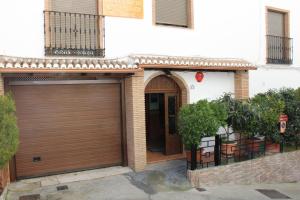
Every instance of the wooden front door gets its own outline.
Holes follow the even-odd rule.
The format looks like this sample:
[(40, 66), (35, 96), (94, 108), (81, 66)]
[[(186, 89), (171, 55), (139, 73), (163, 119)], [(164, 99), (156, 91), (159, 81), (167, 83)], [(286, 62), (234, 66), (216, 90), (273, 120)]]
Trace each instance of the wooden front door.
[[(159, 140), (164, 142), (164, 153), (167, 155), (178, 154), (182, 152), (182, 142), (177, 130), (177, 116), (181, 101), (180, 100), (181, 94), (180, 89), (176, 82), (170, 78), (164, 75), (156, 77), (149, 82), (145, 90), (146, 106), (146, 116), (147, 138), (147, 145), (151, 144), (151, 139), (155, 135), (160, 135)], [(165, 137), (161, 137), (161, 130), (163, 135)]]
[(179, 105), (179, 95), (175, 93), (165, 93), (165, 149), (166, 155), (178, 154), (182, 152), (182, 146), (181, 139), (178, 133), (177, 128), (177, 120)]
[(147, 150), (148, 150), (152, 152), (165, 152), (165, 131), (164, 100), (164, 94), (160, 93), (154, 93), (152, 94), (146, 94), (145, 96), (146, 108), (146, 130)]

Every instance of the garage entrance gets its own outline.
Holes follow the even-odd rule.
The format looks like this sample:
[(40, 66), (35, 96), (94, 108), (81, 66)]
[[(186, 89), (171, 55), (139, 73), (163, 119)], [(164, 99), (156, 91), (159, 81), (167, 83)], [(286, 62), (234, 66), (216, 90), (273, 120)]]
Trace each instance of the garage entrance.
[(9, 87), (13, 93), (16, 103), (17, 115), (20, 132), (20, 144), (19, 149), (15, 157), (16, 171), (17, 178), (34, 177), (80, 170), (104, 167), (122, 164), (122, 144), (121, 135), (122, 131), (121, 118), (121, 83), (117, 80), (92, 80), (80, 81), (64, 80), (62, 81), (21, 81), (11, 82)]

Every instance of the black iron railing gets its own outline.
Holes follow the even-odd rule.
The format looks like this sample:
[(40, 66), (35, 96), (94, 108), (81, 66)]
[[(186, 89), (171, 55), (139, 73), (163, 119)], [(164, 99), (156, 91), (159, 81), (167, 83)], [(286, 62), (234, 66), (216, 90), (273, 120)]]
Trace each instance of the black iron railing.
[(99, 27), (100, 23), (104, 23), (104, 17), (98, 15), (75, 13), (52, 11), (44, 11), (44, 23), (45, 45), (45, 54), (48, 55), (76, 56), (99, 57), (105, 57), (104, 42), (105, 40), (104, 35), (105, 34), (100, 32)]
[(240, 134), (237, 134), (233, 137), (226, 134), (221, 134), (214, 137), (206, 138), (201, 139), (201, 145), (198, 149), (196, 153), (196, 159), (193, 165), (193, 162), (192, 156), (188, 157), (187, 153), (187, 169), (199, 169), (222, 165), (249, 160), (273, 154), (292, 151), (300, 149), (300, 134), (295, 138), (288, 140), (283, 135), (280, 140), (280, 142), (275, 143), (266, 139), (265, 137), (246, 137)]
[(272, 64), (292, 64), (293, 62), (293, 40), (292, 38), (277, 36), (272, 35), (268, 35), (266, 36), (267, 40), (267, 63)]

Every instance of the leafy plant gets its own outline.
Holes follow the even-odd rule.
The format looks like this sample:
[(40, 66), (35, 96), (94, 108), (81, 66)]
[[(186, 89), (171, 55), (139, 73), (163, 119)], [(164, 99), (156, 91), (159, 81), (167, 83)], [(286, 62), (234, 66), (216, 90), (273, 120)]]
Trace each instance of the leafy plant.
[(233, 118), (235, 111), (236, 101), (232, 96), (230, 93), (226, 93), (216, 101), (224, 105), (226, 113), (227, 118), (225, 120), (225, 124), (222, 125), (223, 129), (224, 128), (227, 135), (229, 135), (233, 132), (230, 131), (232, 127)]
[(259, 121), (259, 113), (257, 112), (257, 108), (251, 104), (250, 103), (249, 101), (237, 101), (235, 106), (235, 110), (234, 114), (232, 118), (232, 127), (235, 132), (238, 132), (246, 136), (252, 136), (252, 137), (256, 134), (257, 130), (257, 125)]
[(226, 111), (224, 106), (215, 102), (211, 103), (206, 100), (201, 100), (194, 104), (186, 105), (182, 107), (179, 113), (178, 126), (179, 134), (181, 135), (184, 145), (189, 149), (194, 146), (199, 147), (201, 143), (201, 138), (215, 135), (219, 128), (224, 122), (226, 118)]
[(285, 105), (284, 114), (287, 114), (289, 119), (287, 123), (287, 127), (285, 135), (285, 139), (288, 141), (293, 141), (298, 140), (299, 142), (300, 126), (300, 88), (296, 90), (289, 88), (282, 88), (278, 93), (280, 99), (284, 101)]
[(270, 140), (275, 141), (279, 142), (280, 136), (278, 125), (278, 121), (280, 114), (282, 114), (284, 110), (285, 106), (285, 105), (284, 101), (279, 98), (278, 99), (278, 95), (274, 95), (272, 91), (262, 94), (258, 94), (250, 100), (251, 107), (252, 105), (254, 109), (254, 111), (258, 114), (258, 118), (257, 121), (252, 124), (256, 127), (252, 127), (255, 134), (259, 134), (267, 137), (267, 139), (272, 139)]
[(4, 167), (5, 165), (12, 157), (16, 152), (18, 147), (19, 141), (19, 131), (17, 127), (17, 122), (15, 112), (15, 104), (12, 98), (12, 95), (9, 94), (4, 96), (0, 96), (0, 168)]

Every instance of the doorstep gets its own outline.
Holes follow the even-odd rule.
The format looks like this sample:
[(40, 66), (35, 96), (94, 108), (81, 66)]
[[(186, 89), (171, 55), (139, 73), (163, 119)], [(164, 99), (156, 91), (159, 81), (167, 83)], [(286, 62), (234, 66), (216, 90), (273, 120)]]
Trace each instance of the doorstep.
[(118, 166), (117, 167), (113, 167), (98, 169), (84, 171), (64, 174), (49, 176), (42, 177), (38, 178), (26, 179), (15, 182), (10, 184), (8, 189), (12, 191), (29, 190), (30, 190), (41, 187), (56, 185), (74, 182), (81, 181), (85, 181), (102, 178), (110, 176), (113, 176), (131, 172), (133, 171), (128, 167), (124, 167)]

